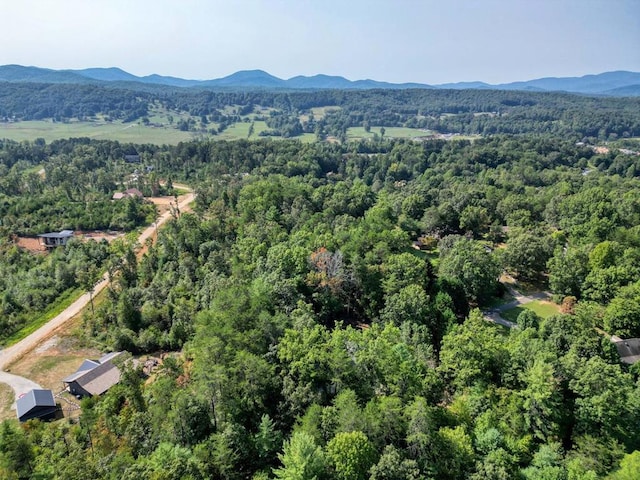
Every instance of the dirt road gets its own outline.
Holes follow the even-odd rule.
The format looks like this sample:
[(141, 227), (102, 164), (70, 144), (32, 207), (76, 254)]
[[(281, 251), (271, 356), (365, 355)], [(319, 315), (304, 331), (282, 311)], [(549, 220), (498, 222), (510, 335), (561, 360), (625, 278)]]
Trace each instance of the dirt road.
[[(36, 383), (24, 378), (4, 372), (8, 366), (33, 349), (49, 337), (59, 328), (72, 318), (81, 312), (90, 302), (90, 293), (85, 293), (62, 312), (37, 330), (17, 343), (0, 351), (0, 382), (9, 385), (14, 391), (17, 397), (21, 394), (33, 388), (40, 388)], [(171, 211), (167, 211), (160, 216), (155, 224), (148, 227), (140, 234), (138, 241), (141, 245), (155, 234), (156, 230), (171, 218)], [(178, 208), (182, 213), (189, 210), (189, 204), (195, 199), (195, 195), (192, 191), (178, 198)], [(96, 284), (93, 295), (98, 295), (108, 284), (108, 276), (106, 272), (102, 279)]]

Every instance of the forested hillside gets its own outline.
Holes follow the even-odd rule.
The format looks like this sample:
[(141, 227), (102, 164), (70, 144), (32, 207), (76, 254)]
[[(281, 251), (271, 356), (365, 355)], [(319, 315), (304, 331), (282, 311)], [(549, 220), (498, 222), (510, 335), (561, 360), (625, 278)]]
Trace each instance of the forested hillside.
[[(176, 117), (175, 128), (213, 135), (238, 122), (268, 121), (271, 135), (294, 137), (306, 132), (316, 134), (320, 139), (332, 136), (345, 141), (348, 128), (378, 126), (420, 128), (442, 133), (477, 134), (481, 135), (526, 133), (568, 136), (577, 139), (590, 138), (604, 140), (640, 136), (640, 98), (624, 98), (588, 97), (569, 94), (480, 90), (428, 90), (420, 89), (351, 91), (339, 90), (297, 91), (235, 90), (215, 91), (129, 84), (120, 84), (112, 86), (16, 83), (0, 83), (0, 120), (7, 122), (50, 119), (59, 122), (74, 120), (93, 120), (97, 117), (111, 121), (141, 121), (147, 125), (153, 110), (161, 107)], [(312, 110), (327, 107), (320, 117), (314, 117)], [(268, 114), (251, 114), (260, 109), (268, 109)], [(180, 115), (189, 115), (188, 119), (177, 120)]]
[[(145, 380), (138, 370), (126, 369), (121, 382), (100, 398), (84, 400), (78, 423), (5, 422), (0, 429), (0, 470), (5, 478), (78, 479), (270, 479), (559, 479), (633, 478), (640, 465), (640, 387), (637, 367), (623, 364), (608, 336), (640, 336), (640, 156), (612, 151), (600, 153), (575, 141), (583, 135), (606, 136), (620, 129), (637, 136), (638, 120), (632, 106), (616, 105), (617, 115), (607, 115), (603, 99), (515, 94), (513, 101), (536, 98), (598, 105), (582, 114), (558, 105), (558, 115), (576, 120), (574, 125), (549, 117), (549, 131), (567, 136), (494, 136), (474, 141), (375, 141), (303, 144), (295, 141), (188, 142), (174, 147), (136, 146), (144, 167), (151, 164), (155, 175), (189, 183), (197, 192), (195, 212), (178, 214), (139, 261), (130, 253), (102, 303), (83, 319), (86, 338), (107, 350), (126, 350), (134, 354), (172, 351), (153, 378)], [(8, 188), (23, 188), (26, 167), (43, 164), (46, 171), (75, 168), (63, 177), (82, 186), (69, 189), (70, 201), (87, 201), (85, 186), (99, 199), (100, 183), (90, 172), (114, 171), (127, 147), (114, 142), (75, 140), (49, 145), (3, 143), (4, 178), (23, 178), (3, 187), (0, 208), (21, 205)], [(485, 320), (480, 310), (500, 303), (507, 295), (498, 279), (504, 270), (521, 282), (549, 288), (565, 311), (544, 319), (529, 311), (519, 315), (517, 328), (506, 329)], [(539, 128), (546, 113), (519, 116), (514, 105), (509, 122), (500, 115), (486, 117), (487, 123), (526, 129), (529, 120)], [(336, 122), (362, 122), (355, 109), (367, 110), (367, 97), (353, 96), (335, 115)], [(3, 226), (3, 250), (16, 251), (7, 242), (16, 222)], [(404, 118), (395, 93), (385, 93), (400, 122)], [(492, 92), (477, 109), (499, 111)], [(385, 111), (383, 97), (375, 97), (368, 112)], [(470, 114), (463, 128), (476, 129), (481, 119)], [(424, 237), (427, 251), (411, 248), (417, 237)], [(446, 98), (430, 107), (446, 112)], [(578, 131), (592, 124), (594, 133)], [(296, 95), (273, 96), (291, 101)]]

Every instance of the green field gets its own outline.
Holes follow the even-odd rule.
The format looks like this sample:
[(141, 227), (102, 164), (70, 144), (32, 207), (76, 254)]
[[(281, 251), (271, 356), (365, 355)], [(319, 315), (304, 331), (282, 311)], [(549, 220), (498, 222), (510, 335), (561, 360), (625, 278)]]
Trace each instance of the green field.
[(501, 311), (500, 316), (507, 320), (515, 323), (519, 314), (523, 312), (526, 309), (534, 312), (541, 318), (545, 319), (553, 315), (559, 314), (560, 312), (559, 306), (553, 303), (546, 301), (534, 301), (502, 312)]
[(254, 130), (251, 137), (248, 136), (251, 124), (251, 122), (242, 122), (234, 124), (230, 126), (217, 136), (215, 138), (227, 140), (244, 139), (248, 138), (253, 139), (260, 138), (259, 133), (269, 128), (264, 121), (253, 122), (254, 126)]
[[(32, 141), (38, 138), (42, 138), (48, 143), (55, 140), (69, 138), (86, 137), (94, 139), (103, 139), (114, 140), (122, 142), (176, 145), (180, 142), (187, 141), (204, 136), (212, 139), (227, 140), (248, 139), (252, 140), (266, 138), (281, 139), (281, 137), (260, 137), (259, 132), (269, 129), (264, 121), (255, 121), (252, 136), (248, 137), (251, 122), (241, 122), (232, 125), (219, 135), (210, 137), (206, 134), (181, 131), (171, 126), (146, 126), (140, 123), (103, 122), (82, 122), (56, 123), (49, 121), (25, 121), (13, 123), (0, 123), (0, 137), (17, 141), (27, 140)], [(315, 141), (317, 137), (313, 134), (304, 134), (293, 138), (306, 143)], [(159, 118), (155, 117), (151, 122), (156, 123)]]
[[(393, 127), (385, 127), (385, 131), (384, 138), (412, 138), (423, 137), (431, 134), (431, 132), (424, 130), (415, 128)], [(347, 129), (347, 138), (350, 140), (357, 140), (365, 138), (374, 138), (374, 134), (380, 135), (380, 127), (372, 127), (369, 133), (365, 131), (364, 127), (352, 127)]]
[(24, 121), (13, 123), (0, 123), (0, 138), (5, 138), (17, 141), (30, 140), (42, 138), (48, 143), (54, 140), (76, 137), (86, 137), (94, 139), (108, 139), (123, 142), (161, 144), (174, 144), (194, 138), (192, 133), (180, 131), (173, 127), (160, 127), (146, 126), (138, 123), (106, 122), (74, 122), (64, 123), (48, 121)]

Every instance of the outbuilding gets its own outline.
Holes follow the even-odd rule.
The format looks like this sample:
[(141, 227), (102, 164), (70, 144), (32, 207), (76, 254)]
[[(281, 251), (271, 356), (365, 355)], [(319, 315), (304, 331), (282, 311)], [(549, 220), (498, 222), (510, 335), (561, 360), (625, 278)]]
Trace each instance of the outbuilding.
[(55, 399), (51, 390), (39, 389), (34, 389), (18, 397), (16, 404), (17, 416), (20, 422), (24, 422), (31, 419), (38, 418), (42, 420), (48, 420), (54, 418), (58, 408), (56, 404)]

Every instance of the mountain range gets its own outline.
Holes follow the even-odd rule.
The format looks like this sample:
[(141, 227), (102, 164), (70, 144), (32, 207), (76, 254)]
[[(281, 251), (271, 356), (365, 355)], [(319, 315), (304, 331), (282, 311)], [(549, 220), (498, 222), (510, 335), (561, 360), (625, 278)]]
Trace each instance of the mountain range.
[(251, 70), (239, 71), (228, 76), (209, 80), (192, 80), (154, 74), (140, 77), (115, 67), (105, 68), (90, 68), (78, 70), (54, 70), (30, 66), (12, 65), (0, 66), (0, 82), (72, 83), (103, 83), (124, 84), (139, 83), (143, 84), (185, 88), (226, 89), (250, 88), (265, 89), (307, 89), (311, 90), (324, 89), (400, 89), (417, 88), (440, 89), (486, 89), (540, 91), (562, 91), (581, 94), (623, 96), (640, 96), (640, 72), (616, 71), (578, 77), (551, 77), (501, 84), (490, 84), (483, 82), (463, 82), (432, 85), (417, 83), (391, 83), (368, 79), (352, 81), (340, 76), (319, 75), (309, 76), (297, 76), (287, 79), (282, 79), (261, 70)]

